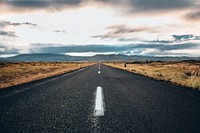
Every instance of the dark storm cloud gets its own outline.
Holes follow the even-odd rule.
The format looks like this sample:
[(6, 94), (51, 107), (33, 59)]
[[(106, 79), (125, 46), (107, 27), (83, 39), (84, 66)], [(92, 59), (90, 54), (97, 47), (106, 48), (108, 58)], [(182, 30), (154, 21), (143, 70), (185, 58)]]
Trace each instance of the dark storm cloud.
[[(141, 44), (143, 43), (138, 44), (118, 45), (95, 45), (97, 44), (91, 45), (79, 45), (63, 46), (59, 46), (59, 44), (42, 44), (38, 43), (36, 44), (32, 44), (32, 48), (28, 50), (31, 52), (29, 53), (54, 53), (58, 54), (74, 52), (78, 52), (80, 53), (85, 52), (104, 53), (112, 52), (119, 53), (127, 53), (127, 54), (132, 51), (132, 54), (134, 51), (134, 54), (140, 54), (144, 51), (149, 49), (153, 49), (159, 52), (160, 53), (156, 53), (159, 55), (163, 53), (170, 53), (171, 50), (195, 49), (195, 48), (200, 47), (200, 44), (191, 43), (177, 44), (153, 44), (155, 43), (149, 44)], [(4, 45), (0, 44), (0, 48), (2, 49), (3, 48), (5, 50), (1, 51), (0, 50), (0, 54), (16, 54), (20, 53), (21, 49), (19, 48), (10, 48), (6, 45)]]
[(196, 7), (196, 4), (198, 0), (11, 0), (0, 0), (0, 5), (4, 5), (8, 6), (10, 10), (17, 10), (21, 11), (22, 10), (27, 11), (37, 9), (57, 10), (66, 9), (69, 7), (80, 7), (81, 4), (85, 6), (89, 6), (93, 5), (98, 6), (103, 4), (104, 5), (117, 8), (120, 10), (126, 10), (129, 12), (135, 12), (133, 11), (140, 12), (150, 11), (178, 9)]
[(172, 35), (176, 42), (177, 41), (181, 41), (194, 40), (200, 40), (200, 36), (195, 36), (191, 34), (187, 34), (183, 35)]
[(11, 8), (9, 9), (19, 10), (19, 11), (24, 9), (27, 10), (42, 9), (55, 10), (59, 10), (65, 7), (72, 6), (76, 6), (78, 5), (83, 1), (79, 0), (11, 0), (13, 1), (9, 0), (2, 0), (4, 1), (0, 1), (0, 4), (5, 5), (9, 7)]
[(169, 44), (174, 42), (175, 41), (162, 40), (156, 40), (152, 41), (145, 41), (149, 43), (154, 43), (167, 44), (168, 43)]
[(156, 49), (158, 49), (162, 51), (174, 50), (189, 49), (194, 48), (200, 46), (199, 44), (187, 43), (183, 44), (179, 44), (169, 45), (161, 45)]
[(16, 33), (12, 31), (0, 31), (0, 36), (14, 37), (17, 37)]
[(184, 40), (189, 40), (194, 37), (192, 34), (189, 34), (185, 35), (172, 35), (175, 40), (175, 41)]
[(163, 9), (173, 9), (184, 8), (192, 6), (194, 6), (194, 0), (129, 0), (131, 1), (130, 3), (135, 7), (140, 10), (151, 10), (160, 9), (158, 10)]
[[(54, 45), (58, 45), (56, 44), (41, 44), (44, 47), (40, 47), (39, 48), (40, 44), (34, 44), (32, 45), (35, 46), (33, 45), (38, 46), (34, 48), (33, 46), (33, 50), (31, 51), (39, 52), (44, 53), (42, 52), (49, 53), (59, 53), (76, 52), (114, 52), (127, 50), (127, 47), (121, 46), (111, 45), (113, 46), (101, 45), (83, 45), (85, 46), (81, 45), (75, 46), (76, 45), (66, 46), (49, 47), (47, 46)], [(48, 47), (45, 47), (46, 46)]]
[(4, 0), (2, 3), (6, 4), (12, 7), (17, 7), (21, 8), (25, 7), (28, 8), (26, 7), (31, 8), (39, 8), (42, 7), (40, 8), (45, 7), (50, 5), (50, 3), (48, 1), (44, 0), (14, 0), (12, 1)]
[(140, 50), (141, 52), (146, 49), (155, 49), (161, 51), (179, 50), (184, 49), (192, 49), (200, 46), (199, 44), (190, 43), (186, 43), (184, 44), (138, 44), (120, 45), (121, 46), (113, 45), (87, 45), (81, 46), (83, 45), (74, 46), (76, 45), (67, 46), (47, 47), (50, 45), (58, 45), (56, 44), (41, 44), (43, 46), (47, 46), (45, 47), (38, 47), (41, 45), (39, 44), (33, 44), (33, 48), (30, 50), (34, 53), (61, 53), (78, 52), (116, 52), (125, 52), (133, 50)]
[[(171, 36), (175, 39), (173, 40), (157, 40), (149, 41), (145, 41), (143, 42), (158, 44), (168, 44), (178, 42), (182, 42), (192, 40), (200, 40), (200, 36), (195, 36), (191, 34), (187, 34), (183, 35), (173, 35)], [(131, 38), (126, 39), (128, 38), (119, 38), (118, 41), (123, 42), (129, 42), (133, 41), (131, 42), (137, 41), (137, 39)]]
[(129, 7), (128, 11), (143, 11), (141, 12), (148, 11), (164, 10), (171, 9), (178, 9), (192, 7), (196, 7), (196, 4), (197, 0), (95, 0), (97, 1), (105, 4), (109, 4), (114, 6), (116, 5), (120, 6), (122, 5), (128, 7)]
[(133, 49), (156, 49), (162, 51), (175, 50), (188, 49), (200, 46), (199, 44), (187, 43), (183, 44), (172, 44), (174, 45), (170, 44), (136, 44), (132, 45), (134, 44), (130, 45), (130, 47), (128, 48)]
[(12, 23), (8, 21), (0, 21), (0, 27), (14, 26), (22, 26), (23, 25), (32, 26), (36, 27), (38, 25), (33, 23), (28, 22), (18, 23)]

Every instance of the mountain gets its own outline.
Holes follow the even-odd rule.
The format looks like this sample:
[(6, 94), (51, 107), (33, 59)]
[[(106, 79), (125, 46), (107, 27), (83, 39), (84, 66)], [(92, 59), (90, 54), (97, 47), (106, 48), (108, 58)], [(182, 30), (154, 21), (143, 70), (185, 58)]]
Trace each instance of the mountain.
[(5, 58), (9, 61), (14, 62), (57, 62), (72, 61), (79, 61), (85, 59), (83, 58), (74, 56), (70, 56), (61, 54), (20, 54), (22, 55), (18, 55), (13, 57)]
[(177, 61), (192, 60), (200, 60), (200, 58), (196, 57), (160, 57), (148, 56), (144, 56), (132, 55), (130, 56), (118, 54), (119, 55), (110, 54), (112, 55), (96, 55), (91, 57), (86, 60), (91, 61), (121, 61), (132, 62), (136, 61), (140, 62), (139, 61), (143, 62), (148, 61)]
[(72, 56), (60, 54), (23, 54), (12, 57), (6, 58), (0, 58), (0, 62), (60, 62), (79, 61), (88, 61), (95, 62), (100, 61), (104, 62), (109, 61), (124, 61), (129, 62), (140, 61), (144, 62), (145, 61), (175, 61), (192, 60), (200, 60), (200, 58), (194, 57), (162, 57), (144, 56), (133, 55), (129, 56), (120, 54), (116, 55), (115, 54), (105, 55), (97, 55), (89, 57), (77, 56)]
[(123, 55), (119, 55), (112, 54), (108, 55), (97, 55), (90, 57), (86, 60), (94, 62), (92, 61), (103, 61), (101, 62), (106, 61), (104, 62), (109, 61), (132, 61), (132, 60), (129, 56)]

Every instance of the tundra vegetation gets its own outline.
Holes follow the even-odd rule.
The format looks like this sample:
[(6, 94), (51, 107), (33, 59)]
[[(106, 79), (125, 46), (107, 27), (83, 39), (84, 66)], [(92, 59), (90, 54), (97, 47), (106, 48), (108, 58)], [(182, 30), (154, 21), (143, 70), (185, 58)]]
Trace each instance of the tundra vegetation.
[(19, 62), (17, 63), (0, 63), (0, 88), (4, 88), (7, 87), (24, 83), (28, 82), (45, 78), (61, 74), (79, 69), (85, 67), (89, 66), (94, 64), (95, 63), (83, 62)]
[(131, 62), (133, 63), (128, 62), (124, 63), (125, 62), (119, 62), (105, 63), (105, 64), (113, 67), (118, 68), (129, 71), (131, 72), (141, 74), (150, 77), (160, 80), (168, 81), (176, 84), (184, 86), (193, 88), (194, 89), (200, 90), (200, 61), (185, 61), (177, 62), (173, 61), (170, 61), (166, 62)]

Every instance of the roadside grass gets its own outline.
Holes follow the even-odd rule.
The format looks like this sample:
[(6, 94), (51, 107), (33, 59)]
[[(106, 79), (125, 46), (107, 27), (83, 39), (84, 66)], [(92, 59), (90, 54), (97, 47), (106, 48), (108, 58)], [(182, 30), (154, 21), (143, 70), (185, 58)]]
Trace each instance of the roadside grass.
[[(160, 80), (164, 80), (167, 81), (180, 85), (194, 88), (195, 89), (200, 90), (200, 61), (187, 61), (182, 62), (151, 62), (143, 63), (139, 62), (135, 63), (126, 63), (119, 62), (109, 63), (105, 63), (105, 64), (113, 67), (118, 68), (129, 71), (131, 72), (141, 74), (150, 77)], [(126, 68), (125, 65), (126, 64)]]
[(0, 89), (3, 88), (11, 86), (28, 82), (40, 79), (45, 78), (52, 76), (57, 75), (68, 72), (72, 71), (88, 66), (92, 65), (95, 63), (81, 62), (53, 62), (55, 63), (49, 62), (20, 62), (18, 63), (0, 63)]

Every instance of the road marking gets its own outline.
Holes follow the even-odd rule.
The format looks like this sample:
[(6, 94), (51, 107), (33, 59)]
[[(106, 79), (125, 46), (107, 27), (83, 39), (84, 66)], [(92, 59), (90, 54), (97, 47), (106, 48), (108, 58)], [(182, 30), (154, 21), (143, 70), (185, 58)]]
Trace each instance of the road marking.
[(102, 73), (100, 72), (102, 71), (98, 71), (98, 74)]
[(103, 96), (102, 87), (98, 86), (97, 88), (96, 95), (95, 105), (94, 116), (103, 116), (104, 114), (104, 109), (105, 105), (103, 100)]

